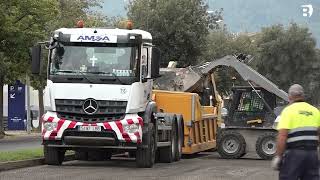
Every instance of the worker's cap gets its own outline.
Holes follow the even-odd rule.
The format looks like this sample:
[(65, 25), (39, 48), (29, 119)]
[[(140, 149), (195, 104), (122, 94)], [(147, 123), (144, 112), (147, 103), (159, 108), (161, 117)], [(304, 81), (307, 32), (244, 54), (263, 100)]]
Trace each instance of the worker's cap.
[(303, 97), (304, 95), (304, 90), (302, 86), (298, 84), (293, 84), (295, 85), (291, 85), (288, 91), (288, 95), (292, 97), (298, 97), (296, 96), (300, 97), (299, 96)]

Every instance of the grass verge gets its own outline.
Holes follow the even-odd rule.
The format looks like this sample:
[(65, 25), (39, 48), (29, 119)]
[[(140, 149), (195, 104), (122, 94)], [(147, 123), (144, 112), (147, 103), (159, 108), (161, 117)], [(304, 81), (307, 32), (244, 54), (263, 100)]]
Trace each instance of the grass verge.
[(6, 151), (0, 152), (0, 162), (16, 161), (23, 160), (38, 158), (42, 158), (43, 156), (43, 149), (41, 148), (36, 148), (34, 149), (27, 149), (12, 151)]
[[(6, 151), (0, 152), (0, 164), (1, 162), (16, 161), (25, 160), (38, 158), (42, 158), (44, 157), (43, 152), (43, 148), (37, 148), (33, 149), (27, 149), (12, 151)], [(67, 150), (65, 154), (66, 155), (73, 155), (75, 151)]]

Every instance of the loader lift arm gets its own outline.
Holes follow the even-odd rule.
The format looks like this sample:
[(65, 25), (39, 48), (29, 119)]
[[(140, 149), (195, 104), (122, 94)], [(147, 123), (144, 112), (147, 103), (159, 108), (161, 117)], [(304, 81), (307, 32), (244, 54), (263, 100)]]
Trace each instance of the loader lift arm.
[(217, 60), (213, 61), (209, 63), (201, 70), (201, 74), (206, 75), (213, 73), (214, 69), (219, 66), (224, 66), (233, 67), (240, 75), (245, 81), (254, 83), (268, 91), (275, 94), (276, 95), (282, 99), (288, 102), (288, 94), (277, 86), (272, 82), (263, 76), (252, 68), (236, 59), (235, 57), (229, 55)]

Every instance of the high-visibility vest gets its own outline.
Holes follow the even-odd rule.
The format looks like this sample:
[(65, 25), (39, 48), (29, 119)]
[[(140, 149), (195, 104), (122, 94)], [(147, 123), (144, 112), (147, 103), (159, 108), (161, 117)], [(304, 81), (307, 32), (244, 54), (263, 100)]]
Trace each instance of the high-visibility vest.
[(288, 136), (287, 140), (286, 145), (288, 149), (303, 148), (307, 148), (316, 149), (318, 145), (318, 129), (320, 126), (320, 113), (318, 109), (309, 104), (305, 102), (295, 102), (284, 109), (281, 114), (279, 122), (277, 128), (278, 130), (283, 129), (288, 129)]

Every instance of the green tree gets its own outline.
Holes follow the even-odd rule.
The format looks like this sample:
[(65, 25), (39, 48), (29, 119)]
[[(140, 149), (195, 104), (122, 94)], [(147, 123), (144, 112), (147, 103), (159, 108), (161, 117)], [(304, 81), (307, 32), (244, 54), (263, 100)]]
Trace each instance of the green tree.
[(52, 24), (52, 25), (49, 32), (61, 27), (68, 28), (75, 27), (78, 20), (82, 20), (85, 22), (85, 26), (87, 27), (98, 26), (104, 26), (106, 22), (107, 18), (99, 12), (99, 8), (103, 7), (101, 5), (102, 1), (100, 0), (57, 0), (58, 2), (58, 14), (56, 14), (56, 20), (54, 24)]
[(128, 6), (128, 16), (134, 23), (135, 28), (143, 29), (150, 32), (153, 36), (153, 43), (160, 48), (162, 56), (162, 65), (166, 66), (170, 60), (178, 61), (181, 66), (195, 64), (205, 48), (206, 44), (206, 38), (208, 34), (209, 18), (206, 5), (204, 5), (203, 0), (133, 0)]
[(3, 87), (5, 83), (11, 83), (18, 79), (22, 79), (26, 74), (30, 73), (29, 69), (30, 61), (29, 55), (30, 53), (29, 49), (38, 39), (42, 39), (45, 35), (46, 29), (52, 18), (56, 12), (56, 1), (42, 0), (38, 1), (34, 0), (27, 0), (23, 1), (17, 0), (11, 0), (9, 1), (0, 1), (0, 52), (0, 134), (3, 134)]
[(257, 67), (258, 71), (283, 89), (288, 89), (289, 86), (294, 83), (299, 83), (307, 90), (307, 94), (311, 94), (316, 87), (313, 82), (318, 81), (315, 76), (315, 70), (318, 66), (319, 62), (319, 58), (317, 58), (316, 47), (315, 49), (316, 43), (308, 28), (300, 27), (297, 24), (293, 23), (286, 28), (281, 25), (276, 25), (267, 28), (263, 28), (261, 33), (257, 41), (258, 47), (258, 58)]

